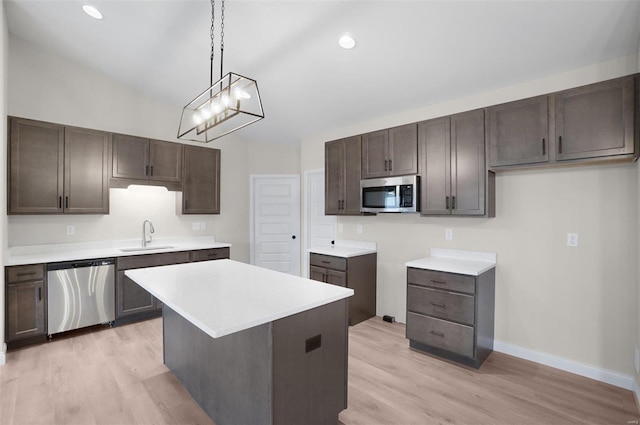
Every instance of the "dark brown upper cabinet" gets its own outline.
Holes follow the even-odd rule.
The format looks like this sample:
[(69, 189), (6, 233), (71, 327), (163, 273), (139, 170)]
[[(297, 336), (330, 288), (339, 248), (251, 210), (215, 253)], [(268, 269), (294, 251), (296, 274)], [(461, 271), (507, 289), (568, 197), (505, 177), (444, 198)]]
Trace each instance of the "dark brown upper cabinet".
[(628, 76), (487, 108), (487, 134), (490, 168), (511, 168), (592, 163), (606, 161), (630, 160), (638, 157), (639, 131), (638, 88), (637, 76)]
[(521, 164), (549, 162), (549, 96), (539, 96), (532, 98), (491, 107), (487, 109), (487, 129), (490, 158), (491, 167)]
[(563, 91), (555, 95), (556, 145), (556, 157), (558, 161), (616, 155), (634, 154), (634, 123), (635, 89), (633, 76)]
[(64, 213), (87, 214), (109, 214), (109, 194), (108, 177), (110, 138), (109, 133), (19, 118), (10, 117), (9, 122), (9, 179), (8, 214), (57, 214)]
[(182, 214), (220, 214), (220, 150), (193, 146), (185, 145), (183, 159), (182, 210)]
[(354, 136), (325, 143), (325, 215), (360, 215), (361, 146), (361, 136)]
[(166, 187), (170, 190), (181, 190), (181, 179), (183, 144), (153, 140), (127, 135), (113, 134), (113, 161), (111, 187), (126, 187), (131, 184), (161, 185)]
[(417, 124), (409, 124), (401, 126), (369, 133), (362, 136), (362, 179), (371, 178), (417, 174), (418, 170), (417, 151)]
[(477, 110), (430, 120), (418, 124), (419, 153), (421, 176), (421, 215), (453, 215), (494, 216), (493, 196), (488, 196), (494, 192), (487, 184), (494, 184), (494, 179), (488, 178), (485, 163), (485, 149), (484, 110)]

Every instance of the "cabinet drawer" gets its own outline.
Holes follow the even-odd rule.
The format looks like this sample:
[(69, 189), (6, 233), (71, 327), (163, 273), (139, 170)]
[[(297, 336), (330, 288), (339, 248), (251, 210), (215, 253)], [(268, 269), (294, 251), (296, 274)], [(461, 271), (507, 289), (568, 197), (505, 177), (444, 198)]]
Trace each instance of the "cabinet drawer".
[(409, 285), (408, 287), (407, 306), (408, 310), (419, 313), (473, 325), (475, 312), (475, 300), (474, 296), (460, 294)]
[(474, 328), (469, 326), (454, 323), (409, 312), (407, 316), (406, 334), (407, 338), (435, 347), (447, 350), (462, 355), (469, 357), (474, 357)]
[(475, 292), (475, 277), (471, 276), (461, 275), (414, 268), (407, 268), (407, 277), (408, 283), (418, 285), (431, 287), (444, 290), (449, 290), (474, 294)]
[(7, 283), (13, 283), (25, 281), (40, 280), (44, 278), (44, 264), (33, 264), (35, 265), (14, 266), (6, 268)]
[(206, 261), (211, 260), (226, 259), (230, 258), (230, 251), (228, 247), (223, 248), (205, 249), (203, 250), (191, 251), (190, 256), (191, 262)]
[(314, 266), (329, 268), (331, 269), (345, 271), (347, 270), (347, 258), (339, 257), (310, 253), (310, 264)]
[(187, 251), (182, 252), (162, 253), (123, 257), (119, 257), (116, 262), (118, 270), (124, 270), (147, 267), (176, 264), (187, 263), (190, 261), (190, 253)]

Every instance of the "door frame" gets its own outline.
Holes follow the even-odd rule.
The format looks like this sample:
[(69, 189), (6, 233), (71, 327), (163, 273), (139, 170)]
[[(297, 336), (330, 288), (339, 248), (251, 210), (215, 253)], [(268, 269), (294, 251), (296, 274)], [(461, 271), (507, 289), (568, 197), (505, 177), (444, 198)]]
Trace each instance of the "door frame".
[[(250, 209), (249, 213), (250, 227), (249, 232), (250, 230), (250, 264), (255, 265), (255, 255), (254, 220), (255, 216), (254, 193), (256, 181), (260, 179), (267, 179), (290, 178), (296, 179), (300, 193), (300, 174), (250, 174)], [(299, 258), (302, 258), (302, 250), (301, 237), (299, 237), (298, 242)], [(298, 233), (299, 235), (303, 224), (301, 223), (302, 217), (299, 217), (299, 221), (300, 225)], [(298, 199), (300, 200), (302, 194), (298, 193)], [(298, 264), (298, 268), (302, 265)], [(299, 206), (299, 212), (300, 210), (300, 204)]]

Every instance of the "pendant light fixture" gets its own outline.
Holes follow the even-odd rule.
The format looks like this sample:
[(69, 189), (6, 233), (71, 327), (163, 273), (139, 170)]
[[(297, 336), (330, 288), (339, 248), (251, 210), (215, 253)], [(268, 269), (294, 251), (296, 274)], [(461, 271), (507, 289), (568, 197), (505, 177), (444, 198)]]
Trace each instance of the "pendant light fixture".
[(211, 0), (211, 26), (210, 33), (211, 41), (210, 64), (210, 86), (187, 105), (183, 108), (178, 134), (179, 139), (203, 142), (210, 142), (264, 118), (264, 114), (256, 80), (251, 79), (231, 72), (223, 76), (224, 27), (225, 0), (221, 0), (220, 49), (220, 79), (214, 83), (214, 34), (215, 12), (215, 0)]

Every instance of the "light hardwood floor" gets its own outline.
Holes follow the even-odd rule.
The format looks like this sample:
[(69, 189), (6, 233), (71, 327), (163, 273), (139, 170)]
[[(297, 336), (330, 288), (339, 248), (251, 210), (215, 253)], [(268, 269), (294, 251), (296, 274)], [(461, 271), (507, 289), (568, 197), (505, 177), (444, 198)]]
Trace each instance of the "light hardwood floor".
[[(404, 325), (386, 323), (377, 317), (350, 328), (349, 367), (349, 408), (340, 414), (340, 422), (345, 425), (360, 424), (470, 424), (504, 425), (519, 424), (586, 424), (619, 425), (637, 424), (640, 418), (632, 393), (612, 386), (495, 352), (478, 371), (410, 350), (404, 335)], [(160, 318), (135, 324), (91, 332), (7, 353), (7, 364), (0, 367), (0, 424), (81, 424), (214, 424), (162, 364), (162, 323)]]

